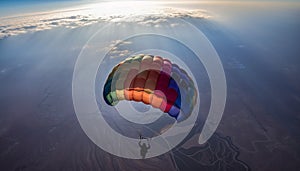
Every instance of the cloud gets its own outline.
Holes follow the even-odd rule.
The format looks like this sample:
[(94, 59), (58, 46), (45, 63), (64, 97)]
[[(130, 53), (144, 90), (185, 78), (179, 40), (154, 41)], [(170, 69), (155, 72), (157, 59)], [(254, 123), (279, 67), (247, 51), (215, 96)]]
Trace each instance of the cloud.
[(113, 40), (109, 46), (106, 50), (110, 51), (109, 52), (110, 58), (114, 58), (128, 56), (132, 54), (134, 52), (129, 50), (126, 47), (131, 44), (133, 43), (131, 41), (115, 40), (114, 41)]
[[(91, 8), (86, 6), (79, 8), (67, 9), (58, 11), (44, 12), (29, 14), (23, 16), (19, 16), (0, 18), (0, 39), (10, 36), (17, 35), (25, 33), (45, 30), (50, 29), (57, 27), (76, 28), (102, 22), (114, 22), (119, 23), (126, 22), (130, 22), (153, 27), (160, 27), (164, 24), (168, 24), (172, 27), (176, 27), (178, 25), (175, 23), (169, 24), (167, 19), (176, 18), (196, 18), (201, 19), (210, 17), (205, 11), (201, 10), (189, 10), (174, 8), (151, 7), (147, 8), (137, 8), (138, 10), (129, 9), (126, 11), (120, 11), (117, 9), (111, 10), (99, 10), (95, 9), (92, 4)], [(98, 4), (97, 8), (102, 9), (106, 9)], [(104, 11), (101, 13), (97, 12), (99, 11)]]

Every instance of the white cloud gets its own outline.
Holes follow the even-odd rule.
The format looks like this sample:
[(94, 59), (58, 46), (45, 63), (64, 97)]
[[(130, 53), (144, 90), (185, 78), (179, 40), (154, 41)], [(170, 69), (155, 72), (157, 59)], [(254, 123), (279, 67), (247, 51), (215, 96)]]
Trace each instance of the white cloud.
[[(173, 18), (209, 18), (208, 14), (202, 10), (190, 10), (174, 8), (159, 7), (152, 4), (143, 7), (141, 3), (139, 8), (134, 6), (130, 8), (125, 6), (116, 7), (115, 5), (107, 3), (100, 3), (96, 5), (84, 6), (76, 8), (57, 11), (45, 12), (29, 14), (23, 16), (19, 16), (0, 18), (0, 39), (8, 36), (17, 35), (25, 33), (50, 29), (57, 27), (75, 28), (90, 25), (95, 23), (104, 22), (133, 22), (139, 24), (146, 25), (144, 26), (160, 27), (164, 24), (168, 24), (168, 19)], [(173, 27), (177, 26), (175, 22), (169, 25)], [(123, 9), (118, 11), (118, 8)], [(112, 9), (108, 9), (109, 6)]]
[(109, 46), (106, 50), (110, 51), (109, 52), (110, 58), (114, 58), (119, 57), (128, 56), (132, 54), (134, 52), (127, 49), (126, 50), (126, 46), (132, 44), (132, 42), (130, 41), (115, 40), (114, 42), (113, 40)]

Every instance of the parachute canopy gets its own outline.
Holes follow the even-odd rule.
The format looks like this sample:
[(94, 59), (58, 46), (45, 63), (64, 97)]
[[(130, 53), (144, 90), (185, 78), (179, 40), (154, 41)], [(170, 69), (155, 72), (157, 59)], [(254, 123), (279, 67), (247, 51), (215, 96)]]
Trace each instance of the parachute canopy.
[(179, 121), (185, 120), (191, 113), (196, 102), (197, 94), (194, 84), (192, 80), (183, 69), (179, 68), (179, 66), (170, 62), (170, 61), (159, 56), (147, 55), (137, 55), (128, 58), (121, 62), (113, 68), (105, 83), (103, 91), (103, 95), (105, 102), (109, 105), (114, 106), (121, 100), (132, 100), (138, 102), (142, 102), (157, 108), (175, 118)]

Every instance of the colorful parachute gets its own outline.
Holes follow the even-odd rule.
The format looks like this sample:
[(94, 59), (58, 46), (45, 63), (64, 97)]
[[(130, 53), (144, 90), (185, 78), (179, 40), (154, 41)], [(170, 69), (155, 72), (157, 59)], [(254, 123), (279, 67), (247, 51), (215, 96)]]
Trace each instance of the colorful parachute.
[(190, 115), (196, 102), (197, 94), (195, 87), (192, 80), (183, 69), (179, 68), (176, 64), (172, 64), (168, 59), (163, 59), (162, 57), (149, 55), (135, 55), (137, 56), (130, 57), (121, 62), (113, 68), (106, 81), (103, 92), (104, 99), (108, 105), (114, 106), (121, 100), (131, 100), (151, 105), (155, 108), (158, 108), (162, 111), (177, 119), (177, 121), (183, 121)]

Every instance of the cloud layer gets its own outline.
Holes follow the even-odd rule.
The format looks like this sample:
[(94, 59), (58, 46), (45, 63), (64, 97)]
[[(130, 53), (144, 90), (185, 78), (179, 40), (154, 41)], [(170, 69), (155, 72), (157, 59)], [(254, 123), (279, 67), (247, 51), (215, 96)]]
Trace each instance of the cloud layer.
[[(198, 19), (208, 18), (209, 16), (206, 11), (200, 10), (190, 10), (174, 8), (170, 8), (154, 6), (144, 6), (140, 5), (140, 7), (131, 9), (124, 7), (124, 4), (119, 7), (112, 4), (106, 3), (101, 3), (96, 5), (95, 4), (88, 6), (83, 6), (75, 8), (56, 11), (35, 13), (22, 16), (18, 16), (10, 17), (0, 18), (0, 39), (2, 39), (9, 36), (23, 34), (23, 33), (32, 32), (50, 29), (57, 27), (75, 28), (102, 22), (131, 22), (148, 26), (159, 27), (163, 23), (167, 23), (167, 20), (173, 18), (200, 18)], [(176, 24), (172, 24), (171, 27), (176, 26)]]

